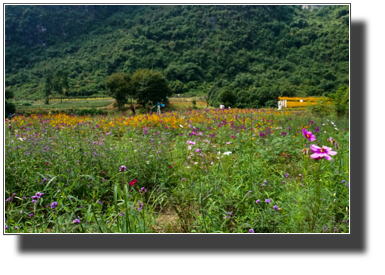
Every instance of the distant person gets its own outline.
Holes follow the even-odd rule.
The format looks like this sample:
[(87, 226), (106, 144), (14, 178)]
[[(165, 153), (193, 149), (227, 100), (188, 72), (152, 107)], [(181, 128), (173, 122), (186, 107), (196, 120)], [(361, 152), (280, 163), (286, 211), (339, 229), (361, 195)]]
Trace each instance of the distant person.
[(156, 106), (154, 105), (155, 106), (150, 106), (150, 113), (152, 116), (153, 112), (153, 108)]
[(133, 116), (135, 116), (135, 106), (133, 105), (131, 105), (131, 109), (133, 113)]

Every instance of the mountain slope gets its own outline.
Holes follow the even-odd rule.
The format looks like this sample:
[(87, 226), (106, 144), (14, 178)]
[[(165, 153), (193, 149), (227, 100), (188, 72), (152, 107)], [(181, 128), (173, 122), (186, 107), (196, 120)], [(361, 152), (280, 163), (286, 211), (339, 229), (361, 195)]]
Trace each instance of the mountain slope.
[(46, 71), (61, 67), (70, 73), (70, 94), (75, 96), (103, 93), (107, 77), (116, 71), (133, 72), (140, 68), (149, 68), (163, 73), (176, 93), (190, 92), (205, 93), (210, 91), (211, 101), (216, 104), (220, 89), (229, 88), (235, 92), (240, 102), (256, 102), (260, 105), (268, 105), (280, 95), (321, 95), (326, 92), (335, 92), (338, 87), (348, 84), (349, 66), (349, 6), (324, 6), (318, 9), (308, 10), (298, 6), (23, 6), (6, 6), (5, 12), (6, 26), (6, 87), (14, 92), (17, 98), (42, 98), (44, 85), (43, 77)]

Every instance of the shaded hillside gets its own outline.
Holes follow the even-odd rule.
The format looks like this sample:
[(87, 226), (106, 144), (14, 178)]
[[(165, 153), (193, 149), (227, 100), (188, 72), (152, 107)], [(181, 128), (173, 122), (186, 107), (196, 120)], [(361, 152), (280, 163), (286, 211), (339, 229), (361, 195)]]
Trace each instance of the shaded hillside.
[(70, 78), (69, 95), (90, 95), (104, 92), (107, 77), (116, 71), (133, 72), (141, 67), (160, 71), (166, 76), (169, 83), (176, 93), (190, 92), (209, 93), (211, 104), (217, 104), (221, 90), (232, 90), (237, 96), (237, 103), (268, 105), (280, 95), (321, 95), (326, 92), (335, 92), (338, 87), (348, 84), (349, 66), (349, 21), (348, 6), (325, 6), (318, 9), (308, 10), (298, 6), (6, 6), (5, 12), (6, 26), (6, 88), (14, 92), (16, 98), (38, 98), (43, 96), (45, 72), (61, 67), (68, 71)]

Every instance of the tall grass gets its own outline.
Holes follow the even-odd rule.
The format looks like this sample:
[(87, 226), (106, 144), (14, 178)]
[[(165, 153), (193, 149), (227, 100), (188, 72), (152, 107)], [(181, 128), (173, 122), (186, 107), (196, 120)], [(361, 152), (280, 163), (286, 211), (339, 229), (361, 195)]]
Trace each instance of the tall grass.
[[(29, 232), (74, 233), (85, 232), (150, 233), (154, 232), (225, 233), (248, 233), (251, 229), (258, 233), (285, 233), (289, 232), (312, 233), (349, 233), (349, 132), (347, 119), (312, 117), (308, 114), (278, 113), (270, 111), (232, 109), (166, 113), (159, 116), (138, 115), (134, 117), (111, 115), (86, 116), (82, 117), (62, 115), (17, 116), (10, 122), (6, 121), (5, 144), (5, 203), (7, 232)], [(310, 159), (312, 152), (307, 150), (313, 142), (319, 146), (326, 145), (337, 152), (332, 161)], [(301, 134), (304, 127), (316, 135), (316, 141), (310, 142)], [(165, 222), (171, 217), (173, 222)]]

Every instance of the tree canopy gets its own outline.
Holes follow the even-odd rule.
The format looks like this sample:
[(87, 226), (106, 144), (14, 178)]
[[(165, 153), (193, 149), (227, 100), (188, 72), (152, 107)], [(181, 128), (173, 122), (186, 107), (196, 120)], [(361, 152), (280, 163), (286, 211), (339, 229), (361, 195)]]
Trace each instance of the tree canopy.
[(166, 80), (160, 72), (154, 72), (148, 69), (139, 69), (132, 74), (126, 73), (117, 73), (113, 74), (108, 78), (107, 82), (108, 94), (114, 98), (119, 108), (122, 108), (128, 101), (128, 99), (134, 100), (143, 105), (150, 104), (155, 104), (158, 102), (168, 103), (167, 97), (172, 96), (172, 90), (168, 85)]

